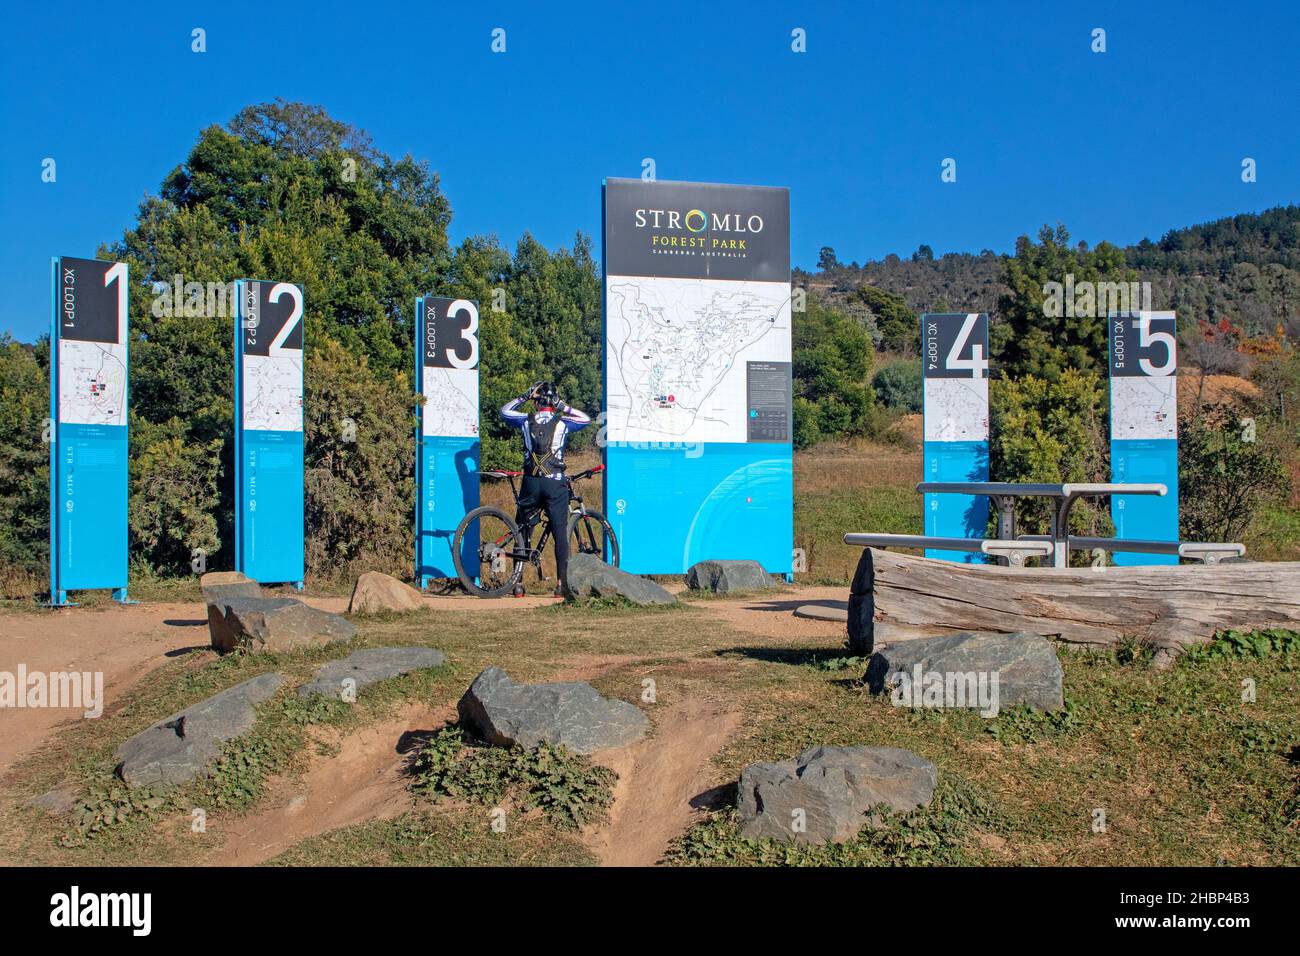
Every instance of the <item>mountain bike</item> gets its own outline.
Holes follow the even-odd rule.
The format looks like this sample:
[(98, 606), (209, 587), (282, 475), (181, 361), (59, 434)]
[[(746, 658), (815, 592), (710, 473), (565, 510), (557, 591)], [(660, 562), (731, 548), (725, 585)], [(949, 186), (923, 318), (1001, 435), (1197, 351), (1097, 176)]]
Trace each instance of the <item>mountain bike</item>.
[[(483, 598), (500, 597), (516, 591), (521, 584), (525, 566), (531, 564), (537, 571), (539, 580), (545, 580), (541, 565), (546, 546), (554, 530), (543, 508), (530, 509), (521, 528), (505, 510), (484, 505), (468, 513), (457, 528), (453, 541), (453, 559), (460, 581), (469, 593)], [(570, 510), (566, 532), (571, 546), (571, 555), (592, 553), (616, 568), (619, 562), (619, 545), (613, 529), (603, 514), (585, 506), (574, 484), (603, 471), (605, 466), (601, 465), (562, 479), (568, 484)], [(484, 478), (509, 481), (513, 497), (518, 501), (519, 491), (516, 480), (524, 474), (518, 471), (485, 471), (478, 474)], [(540, 526), (536, 547), (531, 544), (532, 532)]]

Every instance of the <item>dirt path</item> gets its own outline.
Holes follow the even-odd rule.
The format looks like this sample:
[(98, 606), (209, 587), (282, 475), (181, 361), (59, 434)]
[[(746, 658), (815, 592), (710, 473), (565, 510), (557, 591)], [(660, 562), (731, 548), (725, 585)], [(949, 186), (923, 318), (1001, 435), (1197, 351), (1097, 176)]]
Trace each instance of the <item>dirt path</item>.
[[(21, 664), (28, 673), (64, 671), (102, 673), (105, 704), (112, 702), (139, 678), (168, 659), (208, 645), (206, 619), (200, 606), (191, 604), (156, 604), (93, 609), (68, 609), (0, 616), (0, 671), (16, 674)], [(0, 774), (10, 767), (23, 755), (37, 748), (60, 724), (82, 718), (82, 709), (0, 708)]]
[(799, 587), (773, 596), (757, 594), (750, 598), (737, 600), (711, 599), (701, 601), (696, 604), (741, 632), (776, 638), (806, 638), (813, 641), (834, 643), (846, 639), (845, 624), (794, 617), (793, 613), (796, 608), (808, 604), (832, 606), (842, 606), (848, 597), (848, 589), (844, 587)]
[(631, 746), (598, 754), (593, 759), (619, 773), (609, 825), (589, 835), (586, 842), (604, 866), (651, 866), (660, 861), (672, 840), (689, 828), (699, 799), (712, 782), (710, 762), (740, 723), (741, 715), (704, 700), (688, 699), (677, 704), (656, 723), (654, 737)]
[(311, 836), (369, 820), (394, 818), (413, 805), (402, 771), (407, 756), (398, 749), (407, 732), (435, 729), (454, 717), (454, 707), (432, 708), (425, 704), (411, 704), (398, 717), (362, 729), (337, 741), (338, 753), (312, 756), (309, 770), (299, 779), (277, 779), (268, 800), (274, 805), (255, 814), (229, 820), (226, 844), (206, 862), (212, 865), (258, 865)]

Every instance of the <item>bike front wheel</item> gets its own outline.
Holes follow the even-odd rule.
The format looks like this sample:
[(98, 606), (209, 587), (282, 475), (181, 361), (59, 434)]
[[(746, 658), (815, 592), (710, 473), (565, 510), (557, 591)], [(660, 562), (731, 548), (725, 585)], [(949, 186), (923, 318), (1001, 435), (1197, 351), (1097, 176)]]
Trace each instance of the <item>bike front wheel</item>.
[(613, 567), (619, 567), (619, 548), (617, 539), (612, 527), (604, 515), (597, 511), (588, 510), (584, 513), (573, 513), (570, 517), (568, 534), (572, 554), (590, 554), (600, 558)]
[(524, 563), (514, 555), (522, 549), (522, 538), (518, 527), (512, 518), (500, 509), (484, 506), (469, 512), (457, 528), (453, 541), (453, 560), (460, 582), (471, 595), (487, 598), (500, 597), (510, 593), (522, 578)]

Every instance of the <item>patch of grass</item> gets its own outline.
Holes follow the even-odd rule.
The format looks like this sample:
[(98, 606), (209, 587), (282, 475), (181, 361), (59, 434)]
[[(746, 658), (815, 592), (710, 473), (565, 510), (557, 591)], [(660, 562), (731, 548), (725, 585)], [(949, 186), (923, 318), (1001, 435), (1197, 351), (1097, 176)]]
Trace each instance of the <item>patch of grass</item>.
[(265, 864), (273, 866), (594, 866), (596, 858), (573, 835), (559, 832), (542, 820), (510, 818), (503, 833), (491, 829), (492, 818), (482, 810), (459, 807), (439, 808), (407, 813), (390, 820), (375, 820), (335, 830), (303, 841)]
[(893, 866), (972, 865), (988, 862), (987, 853), (978, 846), (977, 836), (996, 833), (1005, 825), (991, 805), (967, 783), (958, 778), (941, 777), (930, 806), (905, 813), (893, 812), (886, 804), (870, 809), (863, 820), (874, 819), (874, 825), (864, 825), (855, 839), (840, 844), (830, 843), (819, 845), (787, 843), (770, 839), (750, 840), (739, 835), (735, 808), (717, 812), (679, 839), (668, 854), (668, 861), (681, 865), (796, 866)]
[(556, 827), (575, 830), (604, 820), (613, 801), (613, 786), (618, 776), (610, 769), (594, 765), (587, 757), (568, 751), (565, 747), (541, 743), (532, 748), (475, 746), (467, 742), (459, 726), (449, 725), (435, 733), (411, 759), (412, 791), (433, 800), (449, 799), (493, 807), (508, 798), (526, 812), (537, 808)]
[(656, 614), (675, 613), (688, 610), (688, 606), (679, 600), (673, 604), (641, 606), (621, 596), (608, 597), (592, 597), (570, 601), (558, 601), (554, 604), (544, 606), (539, 609), (542, 613), (565, 615), (586, 613), (609, 615), (632, 614)]

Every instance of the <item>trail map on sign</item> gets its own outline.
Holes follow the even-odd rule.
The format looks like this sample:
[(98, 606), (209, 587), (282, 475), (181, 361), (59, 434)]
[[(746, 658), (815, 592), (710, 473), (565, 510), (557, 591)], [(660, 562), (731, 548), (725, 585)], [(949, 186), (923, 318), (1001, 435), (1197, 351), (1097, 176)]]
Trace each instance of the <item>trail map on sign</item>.
[(926, 378), (924, 384), (925, 413), (924, 418), (924, 441), (985, 441), (989, 438), (988, 415), (988, 378)]
[(302, 431), (302, 351), (285, 349), (274, 355), (260, 355), (244, 354), (243, 359), (243, 429), (264, 431)]
[(1116, 376), (1111, 378), (1112, 438), (1149, 440), (1175, 439), (1177, 435), (1176, 377), (1172, 375), (1145, 376)]
[(127, 379), (126, 346), (117, 343), (61, 339), (59, 343), (59, 422), (66, 424), (124, 426), (126, 422), (126, 385)]
[(786, 283), (655, 277), (628, 279), (612, 276), (607, 279), (607, 370), (608, 438), (612, 441), (747, 442), (747, 361), (790, 362), (790, 286)]
[(460, 437), (479, 437), (479, 423), (478, 370), (449, 368), (425, 365), (423, 369), (423, 393), (426, 399), (423, 409), (423, 434), (429, 436)]

